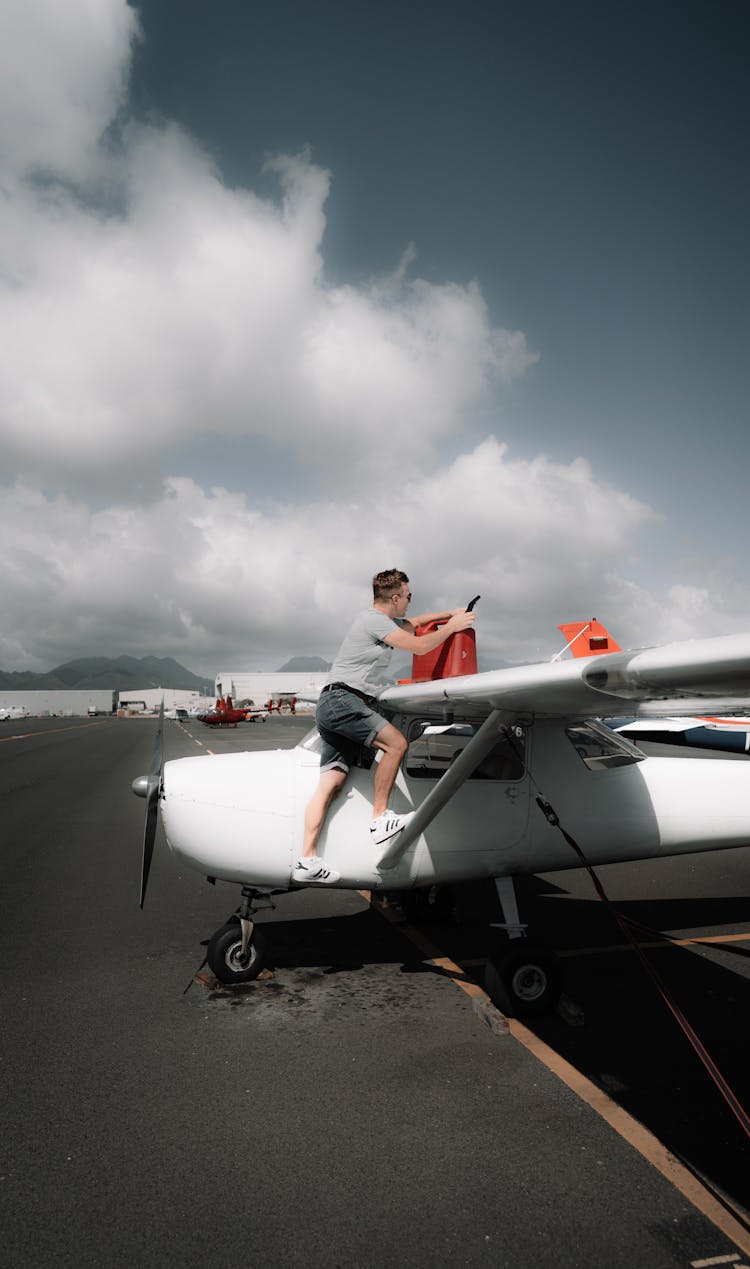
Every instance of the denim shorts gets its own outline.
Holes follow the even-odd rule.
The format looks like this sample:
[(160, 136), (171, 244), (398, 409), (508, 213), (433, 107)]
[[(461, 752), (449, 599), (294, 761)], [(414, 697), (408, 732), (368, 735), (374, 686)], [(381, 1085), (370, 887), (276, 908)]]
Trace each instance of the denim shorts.
[(316, 724), (324, 743), (322, 748), (320, 766), (321, 772), (337, 768), (347, 771), (356, 763), (358, 751), (371, 745), (378, 733), (388, 724), (388, 720), (372, 709), (370, 705), (352, 692), (343, 687), (335, 686), (321, 693), (316, 707)]

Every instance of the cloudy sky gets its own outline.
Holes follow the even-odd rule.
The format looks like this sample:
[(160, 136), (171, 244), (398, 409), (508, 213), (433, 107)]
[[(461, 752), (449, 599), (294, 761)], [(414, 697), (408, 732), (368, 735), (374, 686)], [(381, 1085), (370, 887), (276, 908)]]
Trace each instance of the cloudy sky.
[(409, 572), (416, 611), (462, 603), (481, 591), (477, 635), (485, 663), (550, 657), (560, 646), (559, 622), (598, 615), (626, 647), (750, 628), (750, 567), (746, 553), (748, 320), (748, 9), (743, 0), (468, 0), (382, 0), (376, 7), (338, 0), (26, 0), (0, 0), (0, 523), (0, 669), (42, 669), (82, 655), (172, 655), (196, 672), (275, 668), (293, 653), (332, 656), (352, 612), (368, 603), (371, 573), (395, 565)]

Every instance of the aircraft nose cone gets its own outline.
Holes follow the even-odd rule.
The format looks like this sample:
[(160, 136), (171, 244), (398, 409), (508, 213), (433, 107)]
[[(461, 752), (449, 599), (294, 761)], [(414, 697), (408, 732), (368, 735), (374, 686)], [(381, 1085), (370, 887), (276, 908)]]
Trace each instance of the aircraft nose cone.
[(147, 775), (142, 775), (135, 778), (132, 782), (131, 787), (132, 791), (135, 795), (143, 798), (147, 798), (149, 778)]

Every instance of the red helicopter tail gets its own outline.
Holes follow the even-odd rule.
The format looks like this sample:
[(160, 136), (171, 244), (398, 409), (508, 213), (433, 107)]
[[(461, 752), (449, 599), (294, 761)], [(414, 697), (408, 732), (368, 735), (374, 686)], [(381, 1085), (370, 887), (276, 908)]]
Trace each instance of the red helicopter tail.
[(614, 640), (605, 627), (594, 618), (588, 621), (568, 623), (558, 626), (567, 641), (566, 649), (570, 650), (574, 657), (587, 657), (622, 650), (619, 644)]

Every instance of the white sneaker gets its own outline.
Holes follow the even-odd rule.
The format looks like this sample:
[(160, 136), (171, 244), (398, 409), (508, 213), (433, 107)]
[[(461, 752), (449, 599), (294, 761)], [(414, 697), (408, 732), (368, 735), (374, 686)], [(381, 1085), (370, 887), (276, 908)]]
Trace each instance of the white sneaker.
[(383, 814), (372, 820), (370, 826), (370, 836), (372, 841), (377, 844), (381, 844), (391, 839), (403, 830), (413, 817), (414, 812), (399, 815), (390, 810), (386, 810)]
[(300, 857), (292, 870), (291, 877), (292, 882), (310, 884), (333, 884), (340, 880), (340, 873), (326, 865), (324, 860), (316, 856), (311, 857)]

